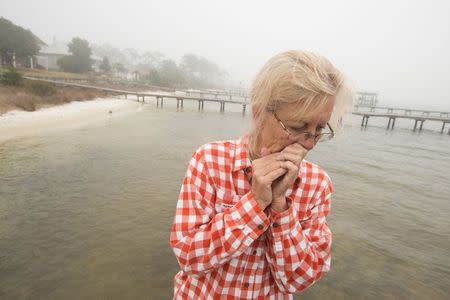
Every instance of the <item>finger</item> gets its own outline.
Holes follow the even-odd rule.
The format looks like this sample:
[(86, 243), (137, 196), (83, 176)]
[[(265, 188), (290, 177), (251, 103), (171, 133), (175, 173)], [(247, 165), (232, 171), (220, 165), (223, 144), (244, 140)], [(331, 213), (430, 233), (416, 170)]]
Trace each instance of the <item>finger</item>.
[(287, 170), (282, 168), (281, 168), (274, 170), (264, 176), (262, 182), (267, 185), (271, 185), (273, 181), (282, 176), (287, 172)]
[(300, 144), (298, 143), (294, 143), (284, 148), (282, 152), (286, 152), (293, 153), (302, 154), (304, 157), (308, 151)]
[(264, 156), (266, 157), (259, 158), (253, 161), (252, 164), (253, 169), (255, 170), (259, 168), (263, 168), (265, 165), (269, 164), (274, 161), (285, 161), (284, 154), (280, 152), (276, 152), (278, 153), (274, 153)]
[[(299, 158), (294, 160), (297, 162), (301, 162), (306, 155), (308, 151), (301, 146), (297, 147), (287, 147), (281, 152), (283, 153), (290, 158), (286, 158), (290, 160), (291, 160), (292, 156), (296, 156)], [(289, 154), (291, 155), (288, 155)]]
[(289, 161), (286, 162), (287, 169), (286, 180), (287, 180), (293, 183), (294, 179), (295, 180), (299, 173), (299, 167), (293, 163)]
[(299, 169), (296, 165), (289, 161), (287, 161), (286, 164), (287, 167), (285, 176), (283, 177), (281, 181), (277, 182), (276, 180), (275, 183), (278, 184), (279, 183), (283, 185), (292, 185), (298, 175), (299, 171)]
[(290, 153), (286, 152), (285, 154), (284, 152), (284, 156), (286, 160), (291, 162), (295, 165), (299, 167), (303, 159), (303, 156), (296, 153)]
[(256, 169), (254, 173), (257, 174), (261, 174), (259, 175), (264, 176), (274, 170), (281, 168), (288, 170), (287, 161), (273, 161), (270, 163), (265, 165), (258, 169)]

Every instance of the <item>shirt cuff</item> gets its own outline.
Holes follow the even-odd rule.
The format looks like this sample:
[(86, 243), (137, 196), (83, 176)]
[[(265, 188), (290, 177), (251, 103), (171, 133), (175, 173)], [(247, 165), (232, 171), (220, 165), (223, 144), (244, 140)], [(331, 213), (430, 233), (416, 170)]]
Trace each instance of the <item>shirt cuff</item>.
[(267, 230), (270, 224), (269, 218), (261, 208), (253, 196), (251, 191), (245, 195), (237, 202), (235, 206), (229, 209), (229, 211), (234, 222), (243, 230), (246, 235), (250, 235), (253, 239), (257, 239), (261, 235)]
[(285, 211), (279, 212), (274, 210), (270, 207), (271, 227), (271, 231), (274, 236), (287, 234), (295, 229), (298, 222), (298, 213), (295, 208), (291, 201), (288, 197), (287, 201), (288, 207)]

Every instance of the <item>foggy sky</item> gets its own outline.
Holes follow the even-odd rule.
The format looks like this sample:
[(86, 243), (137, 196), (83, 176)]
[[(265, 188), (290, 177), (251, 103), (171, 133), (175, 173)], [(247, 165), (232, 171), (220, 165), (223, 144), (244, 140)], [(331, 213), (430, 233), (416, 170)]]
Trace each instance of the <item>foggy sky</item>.
[(381, 104), (405, 107), (434, 109), (450, 111), (450, 31), (450, 2), (442, 1), (240, 1), (233, 0), (220, 1), (145, 1), (129, 0), (125, 1), (83, 0), (72, 1), (42, 0), (29, 1), (19, 0), (0, 0), (0, 15), (23, 27), (31, 30), (48, 44), (55, 36), (58, 40), (69, 41), (76, 35), (96, 44), (108, 43), (121, 49), (130, 47), (138, 50), (160, 51), (170, 58), (177, 60), (185, 53), (194, 53), (210, 59), (229, 72), (236, 81), (247, 87), (256, 73), (266, 60), (276, 53), (289, 49), (306, 49), (325, 55), (344, 72), (354, 89), (379, 92)]

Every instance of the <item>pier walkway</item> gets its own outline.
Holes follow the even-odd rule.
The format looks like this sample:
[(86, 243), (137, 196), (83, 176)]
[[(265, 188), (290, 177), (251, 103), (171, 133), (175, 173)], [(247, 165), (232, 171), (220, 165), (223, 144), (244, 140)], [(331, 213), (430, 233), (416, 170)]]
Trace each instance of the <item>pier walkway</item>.
[[(242, 106), (242, 113), (245, 114), (247, 105), (249, 105), (247, 94), (241, 91), (228, 93), (223, 91), (209, 90), (181, 90), (170, 93), (163, 93), (141, 92), (102, 87), (65, 81), (53, 80), (29, 77), (23, 77), (30, 80), (41, 80), (64, 86), (71, 86), (94, 89), (128, 97), (129, 96), (134, 96), (138, 102), (145, 102), (145, 98), (155, 98), (157, 103), (157, 107), (163, 107), (165, 99), (177, 101), (177, 108), (183, 108), (184, 100), (198, 101), (198, 110), (204, 110), (204, 102), (209, 102), (218, 103), (220, 112), (224, 112), (226, 103), (236, 104)], [(441, 133), (444, 132), (446, 124), (450, 124), (450, 112), (401, 108), (370, 106), (361, 106), (355, 105), (352, 114), (362, 116), (361, 126), (367, 128), (369, 117), (388, 118), (387, 130), (392, 130), (395, 125), (396, 119), (410, 119), (415, 121), (413, 131), (422, 130), (425, 121), (429, 121), (442, 122)], [(450, 136), (450, 125), (448, 132)]]
[[(423, 128), (424, 121), (433, 121), (442, 122), (441, 133), (443, 133), (445, 129), (446, 124), (450, 124), (450, 112), (437, 111), (431, 110), (424, 110), (403, 108), (381, 107), (363, 107), (355, 106), (352, 114), (362, 116), (361, 127), (367, 127), (368, 121), (370, 117), (379, 117), (388, 119), (387, 128), (392, 130), (394, 128), (396, 119), (410, 119), (415, 121), (414, 124), (413, 131), (419, 130), (420, 132)], [(450, 134), (450, 128), (449, 126), (448, 134)]]
[[(63, 86), (70, 86), (86, 88), (98, 90), (120, 95), (124, 95), (126, 99), (130, 96), (134, 96), (138, 102), (145, 102), (145, 98), (151, 97), (156, 98), (157, 103), (157, 107), (163, 107), (165, 99), (173, 100), (177, 100), (177, 108), (183, 108), (184, 100), (198, 101), (198, 110), (204, 110), (204, 102), (211, 102), (218, 103), (220, 108), (220, 112), (225, 112), (225, 103), (229, 103), (241, 105), (243, 114), (245, 114), (247, 105), (249, 104), (246, 99), (239, 95), (240, 100), (236, 99), (237, 95), (233, 94), (219, 93), (211, 91), (202, 91), (196, 92), (189, 90), (185, 91), (181, 90), (174, 93), (160, 93), (142, 92), (132, 91), (102, 87), (57, 80), (45, 80), (38, 78), (24, 76), (24, 78), (31, 80), (37, 80), (44, 81)], [(219, 97), (224, 96), (226, 97)]]

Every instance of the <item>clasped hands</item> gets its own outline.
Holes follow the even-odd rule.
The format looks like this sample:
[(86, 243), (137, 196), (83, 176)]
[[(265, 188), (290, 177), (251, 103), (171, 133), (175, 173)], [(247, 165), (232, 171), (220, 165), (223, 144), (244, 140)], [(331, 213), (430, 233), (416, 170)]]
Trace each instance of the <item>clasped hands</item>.
[(298, 175), (301, 162), (307, 153), (307, 150), (298, 143), (294, 143), (289, 145), (279, 152), (272, 153), (266, 148), (261, 148), (261, 157), (252, 162), (252, 169), (253, 169), (251, 190), (255, 199), (263, 210), (270, 205), (272, 209), (278, 212), (284, 211), (288, 208), (285, 195), (288, 188), (292, 187)]

